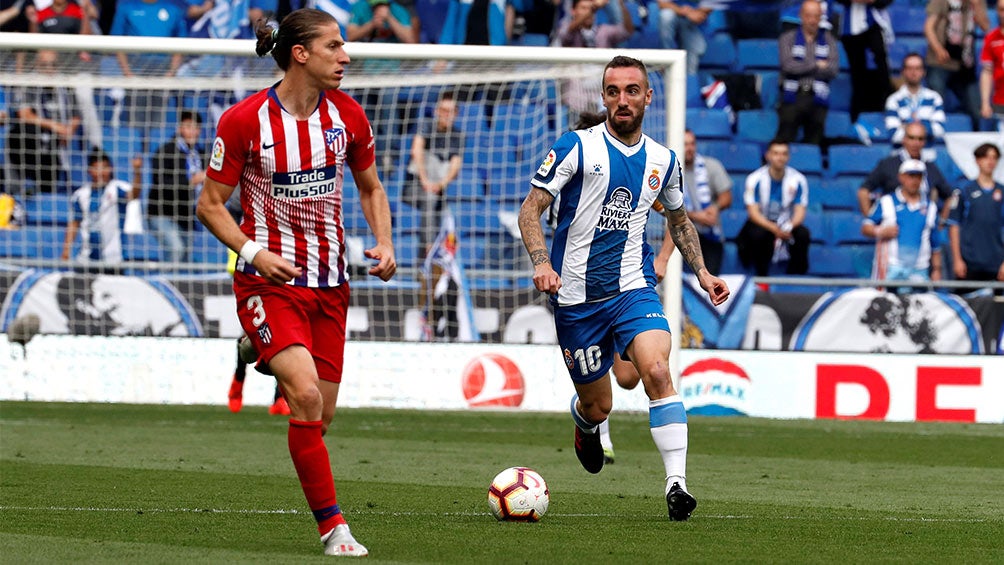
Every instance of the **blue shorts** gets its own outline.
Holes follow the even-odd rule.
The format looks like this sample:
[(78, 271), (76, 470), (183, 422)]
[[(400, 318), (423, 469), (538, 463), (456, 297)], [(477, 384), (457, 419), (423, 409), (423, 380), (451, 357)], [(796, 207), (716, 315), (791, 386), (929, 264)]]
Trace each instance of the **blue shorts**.
[(659, 296), (652, 287), (627, 291), (605, 301), (554, 308), (554, 317), (557, 336), (572, 381), (579, 384), (590, 383), (600, 378), (608, 372), (613, 364), (615, 351), (623, 356), (627, 347), (637, 334), (654, 329), (669, 332), (669, 327)]

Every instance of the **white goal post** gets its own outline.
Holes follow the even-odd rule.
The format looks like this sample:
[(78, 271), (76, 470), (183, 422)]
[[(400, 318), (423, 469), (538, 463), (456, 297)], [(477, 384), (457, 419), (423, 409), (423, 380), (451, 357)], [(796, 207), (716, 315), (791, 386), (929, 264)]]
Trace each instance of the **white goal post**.
[[(646, 62), (657, 94), (645, 120), (645, 132), (682, 155), (686, 95), (685, 51), (669, 50), (589, 49), (416, 44), (349, 43), (345, 48), (353, 61), (341, 87), (361, 101), (368, 112), (375, 103), (379, 116), (390, 115), (387, 131), (376, 131), (380, 146), (389, 156), (381, 171), (387, 184), (406, 184), (404, 167), (415, 125), (407, 120), (428, 115), (438, 91), (448, 87), (464, 94), (461, 102), (479, 112), (496, 112), (485, 132), (494, 131), (508, 106), (529, 102), (530, 115), (509, 121), (511, 130), (500, 132), (515, 145), (515, 153), (491, 144), (494, 138), (488, 133), (473, 145), (479, 154), (464, 158), (477, 172), (464, 172), (457, 184), (473, 179), (488, 187), (479, 201), (457, 205), (459, 214), (492, 204), (492, 183), (503, 182), (525, 192), (536, 167), (549, 145), (569, 126), (566, 82), (581, 79), (598, 101), (600, 70), (614, 55), (625, 54)], [(279, 75), (271, 59), (254, 60), (254, 41), (189, 38), (156, 38), (3, 33), (0, 38), (0, 91), (5, 94), (8, 112), (15, 89), (34, 87), (69, 87), (84, 95), (80, 105), (84, 132), (81, 147), (100, 145), (106, 150), (127, 147), (114, 163), (126, 168), (135, 140), (119, 139), (119, 133), (131, 129), (120, 109), (122, 92), (159, 91), (176, 95), (178, 108), (152, 108), (164, 111), (162, 122), (142, 124), (142, 136), (156, 135), (156, 140), (143, 137), (137, 144), (145, 156), (142, 174), (145, 196), (151, 176), (149, 153), (172, 135), (183, 95), (206, 108), (228, 102), (212, 98), (220, 93), (245, 94), (272, 84)], [(149, 74), (126, 77), (116, 72), (115, 53), (178, 53), (187, 59), (217, 55), (227, 70), (240, 66), (240, 72), (195, 66), (176, 76)], [(113, 273), (130, 274), (165, 276), (210, 274), (217, 279), (225, 279), (216, 251), (197, 256), (194, 252), (168, 270), (162, 253), (139, 253)], [(402, 294), (418, 292), (416, 285), (382, 286), (383, 298), (370, 300), (368, 318), (349, 322), (359, 339), (414, 339), (414, 332), (387, 327), (371, 336), (366, 332), (381, 324), (407, 324), (409, 320), (372, 311), (411, 303)], [(485, 266), (467, 265), (476, 287), (490, 295), (500, 278), (509, 280), (497, 287), (526, 291), (530, 265), (508, 241), (504, 261)], [(681, 319), (681, 262), (679, 253), (673, 253), (664, 287), (665, 308), (673, 330), (672, 366), (678, 375)], [(66, 270), (73, 265), (50, 251), (11, 253), (13, 243), (0, 243), (0, 263), (11, 268)], [(208, 300), (193, 314), (201, 319), (183, 324), (191, 334), (226, 336), (234, 330), (223, 313), (207, 314), (220, 300)], [(32, 68), (30, 58), (41, 49), (66, 53), (56, 74), (44, 74)], [(68, 175), (61, 194), (65, 197), (87, 174), (81, 155), (61, 166)], [(485, 334), (495, 341), (512, 341), (505, 333), (507, 320), (487, 317)], [(187, 279), (174, 286), (209, 296), (215, 292)], [(403, 280), (416, 280), (421, 261), (415, 260), (402, 268)], [(21, 181), (6, 157), (5, 191)], [(26, 218), (30, 228), (48, 210), (34, 203)], [(203, 115), (210, 140), (220, 107)], [(179, 325), (145, 330), (156, 335), (177, 335)], [(39, 245), (63, 245), (58, 235), (40, 236)], [(524, 343), (544, 341), (531, 331), (516, 338)], [(42, 217), (45, 226), (66, 224), (64, 217)], [(354, 276), (358, 288), (375, 293), (362, 277)], [(81, 63), (73, 53), (91, 53), (91, 63)], [(401, 188), (388, 191), (396, 210)], [(511, 193), (504, 197), (510, 210), (519, 204)], [(492, 238), (470, 240), (489, 249)], [(4, 136), (11, 134), (13, 115), (8, 115)], [(520, 158), (506, 167), (504, 161), (511, 154)], [(73, 333), (72, 323), (54, 333)], [(108, 267), (100, 259), (91, 266)]]

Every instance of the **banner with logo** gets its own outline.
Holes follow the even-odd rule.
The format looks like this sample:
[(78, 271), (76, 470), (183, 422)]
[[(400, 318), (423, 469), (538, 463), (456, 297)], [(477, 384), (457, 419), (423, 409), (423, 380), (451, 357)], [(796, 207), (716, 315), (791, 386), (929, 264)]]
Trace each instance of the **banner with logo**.
[[(894, 294), (861, 287), (826, 293), (763, 293), (739, 277), (728, 280), (734, 296), (721, 307), (711, 308), (691, 280), (685, 285), (683, 345), (695, 349), (737, 349), (771, 351), (814, 351), (1000, 355), (1004, 323), (1004, 304), (989, 296), (964, 298), (944, 293)], [(39, 316), (41, 333), (98, 336), (231, 337), (241, 335), (229, 275), (140, 277), (29, 269), (21, 271), (0, 271), (0, 331), (5, 331), (15, 318), (31, 313)], [(467, 293), (471, 323), (481, 343), (556, 344), (551, 308), (545, 296), (530, 287), (518, 289), (471, 290)], [(420, 341), (423, 309), (417, 287), (370, 285), (364, 280), (353, 281), (347, 325), (350, 340), (382, 342)]]

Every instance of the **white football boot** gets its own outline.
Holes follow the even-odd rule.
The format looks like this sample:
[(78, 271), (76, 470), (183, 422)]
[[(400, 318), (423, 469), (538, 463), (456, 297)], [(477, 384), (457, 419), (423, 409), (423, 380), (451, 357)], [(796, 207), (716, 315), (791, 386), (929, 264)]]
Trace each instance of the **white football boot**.
[(368, 555), (368, 550), (353, 537), (347, 524), (340, 524), (323, 536), (321, 539), (325, 546), (324, 555), (364, 557)]

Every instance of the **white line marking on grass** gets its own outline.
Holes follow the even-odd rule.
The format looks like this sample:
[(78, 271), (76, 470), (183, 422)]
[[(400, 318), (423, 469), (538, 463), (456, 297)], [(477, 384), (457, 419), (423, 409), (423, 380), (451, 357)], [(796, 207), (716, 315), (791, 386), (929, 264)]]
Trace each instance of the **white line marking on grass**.
[[(0, 506), (0, 511), (82, 512), (180, 513), (211, 513), (261, 515), (299, 515), (307, 512), (295, 509), (219, 509), (197, 508), (125, 508), (71, 507), (50, 506), (44, 507), (20, 506)], [(696, 519), (723, 520), (749, 520), (771, 518), (793, 521), (812, 520), (856, 521), (882, 520), (896, 522), (943, 523), (983, 523), (989, 520), (978, 518), (939, 518), (886, 516), (882, 517), (841, 517), (827, 518), (816, 516), (784, 516), (728, 515), (712, 515), (698, 514)], [(367, 515), (401, 517), (420, 516), (459, 516), (464, 517), (493, 516), (487, 512), (444, 512), (380, 511), (362, 509), (348, 512), (352, 515)], [(557, 513), (553, 512), (548, 515), (575, 518), (637, 518), (645, 516), (634, 514), (580, 513)], [(665, 517), (659, 513), (658, 518)]]

